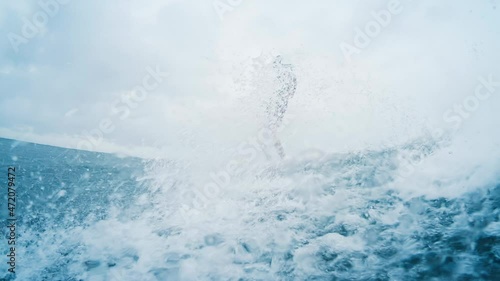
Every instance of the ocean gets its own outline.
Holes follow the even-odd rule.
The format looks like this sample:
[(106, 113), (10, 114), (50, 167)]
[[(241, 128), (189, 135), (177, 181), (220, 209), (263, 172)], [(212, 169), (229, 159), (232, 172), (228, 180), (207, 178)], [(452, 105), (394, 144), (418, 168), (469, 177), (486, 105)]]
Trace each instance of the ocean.
[[(0, 205), (2, 218), (6, 226), (8, 216), (7, 169), (15, 166), (16, 198), (16, 275), (8, 272), (8, 228), (2, 227), (5, 239), (0, 241), (1, 253), (0, 273), (4, 280), (152, 280), (422, 280), (500, 280), (500, 180), (493, 180), (477, 186), (471, 185), (474, 171), (463, 171), (462, 176), (453, 178), (440, 171), (418, 188), (422, 192), (406, 192), (405, 186), (412, 186), (420, 174), (414, 170), (422, 169), (446, 150), (431, 140), (418, 141), (402, 146), (340, 154), (310, 153), (306, 156), (274, 164), (261, 163), (230, 171), (212, 172), (214, 184), (200, 188), (199, 171), (182, 162), (165, 159), (143, 159), (67, 149), (0, 138), (0, 153), (3, 191)], [(420, 163), (410, 166), (402, 164), (402, 155), (418, 151)], [(467, 186), (452, 193), (435, 194), (427, 191), (452, 186)]]

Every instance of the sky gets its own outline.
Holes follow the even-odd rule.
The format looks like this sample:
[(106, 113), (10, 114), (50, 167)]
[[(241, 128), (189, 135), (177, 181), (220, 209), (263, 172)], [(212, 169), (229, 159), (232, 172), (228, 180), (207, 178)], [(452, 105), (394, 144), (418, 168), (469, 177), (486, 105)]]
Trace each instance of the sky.
[(497, 140), (499, 98), (493, 94), (471, 107), (472, 111), (460, 115), (453, 106), (463, 104), (483, 80), (500, 81), (500, 9), (496, 0), (480, 1), (423, 1), (397, 0), (355, 1), (323, 0), (313, 1), (179, 0), (150, 1), (43, 0), (39, 1), (1, 1), (0, 6), (0, 96), (0, 137), (95, 151), (119, 152), (141, 155), (150, 154), (160, 147), (166, 149), (170, 155), (182, 155), (189, 151), (221, 151), (255, 135), (262, 118), (262, 105), (274, 91), (265, 82), (269, 58), (279, 54), (296, 69), (298, 84), (296, 95), (289, 105), (291, 120), (281, 135), (286, 150), (299, 150), (307, 146), (315, 146), (337, 151), (343, 151), (405, 141), (422, 136), (430, 128), (458, 129), (486, 135)]

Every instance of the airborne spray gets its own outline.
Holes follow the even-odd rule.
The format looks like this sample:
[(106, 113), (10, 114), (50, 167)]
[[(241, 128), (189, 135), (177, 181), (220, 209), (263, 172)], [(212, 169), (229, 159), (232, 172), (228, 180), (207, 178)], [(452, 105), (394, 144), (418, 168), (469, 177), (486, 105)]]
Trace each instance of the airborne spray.
[(282, 124), (288, 105), (289, 100), (293, 97), (297, 86), (297, 80), (291, 64), (284, 64), (282, 61), (282, 57), (278, 55), (274, 60), (273, 65), (274, 72), (276, 73), (277, 87), (271, 98), (270, 102), (268, 103), (266, 111), (268, 116), (267, 120), (268, 120), (267, 128), (271, 131), (276, 151), (282, 160), (285, 156), (284, 149), (277, 135), (277, 134)]

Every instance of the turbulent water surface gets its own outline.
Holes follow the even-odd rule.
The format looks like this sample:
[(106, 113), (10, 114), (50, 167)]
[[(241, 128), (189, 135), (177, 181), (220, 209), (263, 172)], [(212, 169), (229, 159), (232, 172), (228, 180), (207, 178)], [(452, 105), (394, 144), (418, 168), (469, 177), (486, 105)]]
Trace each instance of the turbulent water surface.
[[(319, 155), (289, 160), (273, 166), (263, 164), (260, 168), (241, 169), (231, 177), (227, 185), (208, 193), (197, 189), (196, 170), (185, 167), (183, 163), (159, 159), (146, 161), (135, 158), (122, 158), (107, 154), (77, 151), (0, 139), (0, 149), (3, 168), (12, 165), (18, 168), (18, 267), (17, 280), (497, 280), (500, 275), (500, 183), (494, 181), (487, 185), (471, 187), (455, 196), (408, 196), (399, 191), (407, 178), (402, 171), (400, 154), (419, 148), (424, 157), (431, 157), (441, 149), (431, 141), (381, 150), (338, 155)], [(451, 183), (436, 180), (430, 183), (438, 188)], [(194, 196), (186, 196), (186, 190), (197, 190)], [(2, 261), (0, 269), (6, 273), (7, 265)], [(3, 249), (7, 249), (6, 242), (2, 241)]]

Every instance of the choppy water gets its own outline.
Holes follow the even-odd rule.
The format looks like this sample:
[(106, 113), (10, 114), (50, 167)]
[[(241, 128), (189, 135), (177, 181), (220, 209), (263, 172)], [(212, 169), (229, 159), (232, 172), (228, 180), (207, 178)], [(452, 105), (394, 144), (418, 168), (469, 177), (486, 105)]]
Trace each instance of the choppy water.
[[(199, 195), (203, 200), (195, 206), (185, 190), (199, 190), (198, 170), (186, 167), (185, 163), (162, 160), (145, 161), (135, 158), (121, 158), (106, 154), (77, 151), (0, 139), (2, 169), (9, 165), (18, 167), (18, 280), (500, 280), (500, 181), (492, 181), (482, 186), (467, 186), (466, 190), (445, 196), (408, 195), (403, 185), (412, 185), (413, 177), (403, 176), (401, 154), (418, 149), (429, 162), (443, 150), (433, 142), (416, 143), (377, 151), (364, 151), (348, 154), (312, 156), (289, 160), (273, 167), (259, 163), (255, 169), (243, 169), (232, 175), (228, 184), (215, 192)], [(469, 185), (475, 171), (463, 171), (463, 177), (447, 178), (438, 172), (422, 189)], [(0, 262), (2, 275), (7, 269), (6, 262)], [(6, 242), (2, 241), (2, 254), (6, 253)]]

